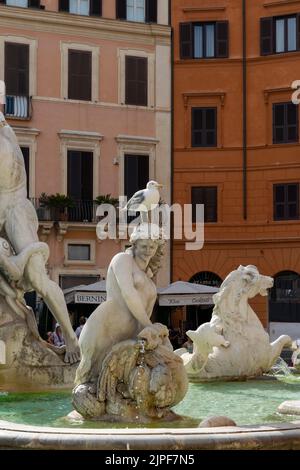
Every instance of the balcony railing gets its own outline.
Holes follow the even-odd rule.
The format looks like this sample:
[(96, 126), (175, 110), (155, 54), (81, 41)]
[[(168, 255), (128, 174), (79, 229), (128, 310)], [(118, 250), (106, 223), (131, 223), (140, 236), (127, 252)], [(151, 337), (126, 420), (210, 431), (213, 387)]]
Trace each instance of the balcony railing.
[(40, 203), (40, 198), (31, 198), (31, 202), (32, 202), (36, 210), (39, 221), (65, 221), (70, 222), (93, 223), (97, 223), (96, 213), (98, 205), (93, 201), (84, 200), (80, 200), (74, 201), (74, 206), (70, 208), (64, 208), (48, 207)]
[(31, 98), (27, 96), (6, 95), (5, 114), (6, 117), (14, 118), (19, 119), (29, 119), (31, 116)]

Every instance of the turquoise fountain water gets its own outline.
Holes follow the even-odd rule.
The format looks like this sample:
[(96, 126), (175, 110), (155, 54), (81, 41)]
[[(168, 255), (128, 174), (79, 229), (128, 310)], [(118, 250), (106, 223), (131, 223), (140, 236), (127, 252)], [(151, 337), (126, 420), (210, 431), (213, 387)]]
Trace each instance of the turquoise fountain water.
[[(278, 405), (285, 400), (294, 400), (299, 398), (299, 388), (296, 384), (300, 384), (300, 379), (296, 378), (296, 382), (287, 383), (275, 380), (253, 380), (242, 382), (219, 382), (195, 384), (190, 384), (186, 398), (173, 410), (178, 414), (185, 417), (182, 421), (152, 425), (146, 427), (178, 427), (182, 428), (191, 427), (197, 427), (204, 418), (214, 415), (224, 415), (230, 417), (239, 425), (245, 425), (291, 421), (294, 417), (281, 415), (276, 412)], [(16, 423), (44, 426), (79, 428), (92, 428), (97, 429), (110, 428), (145, 427), (145, 425), (138, 425), (134, 423), (130, 425), (118, 423), (114, 425), (110, 423), (90, 421), (71, 421), (67, 416), (72, 409), (70, 391), (28, 393), (15, 393), (0, 391), (0, 419)]]

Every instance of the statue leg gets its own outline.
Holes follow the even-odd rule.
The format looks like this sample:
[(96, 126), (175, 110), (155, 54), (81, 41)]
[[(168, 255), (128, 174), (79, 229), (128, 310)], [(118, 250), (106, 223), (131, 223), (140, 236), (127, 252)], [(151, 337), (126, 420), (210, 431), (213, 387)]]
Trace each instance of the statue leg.
[(29, 282), (33, 289), (41, 295), (50, 310), (60, 325), (62, 330), (66, 345), (65, 363), (66, 362), (72, 363), (80, 361), (80, 352), (77, 338), (71, 324), (63, 293), (59, 286), (49, 278), (46, 272), (43, 256), (38, 253), (31, 256), (25, 268), (25, 277)]
[[(24, 271), (24, 282), (41, 295), (52, 313), (61, 326), (66, 345), (65, 362), (72, 363), (76, 362), (80, 360), (80, 352), (77, 338), (71, 324), (63, 293), (58, 285), (49, 279), (45, 266), (45, 260), (42, 253), (35, 253), (29, 259)], [(38, 223), (35, 210), (30, 201), (26, 200), (17, 204), (8, 211), (5, 226), (6, 233), (9, 240), (18, 255), (26, 248), (32, 244), (38, 242), (38, 238), (37, 233)]]

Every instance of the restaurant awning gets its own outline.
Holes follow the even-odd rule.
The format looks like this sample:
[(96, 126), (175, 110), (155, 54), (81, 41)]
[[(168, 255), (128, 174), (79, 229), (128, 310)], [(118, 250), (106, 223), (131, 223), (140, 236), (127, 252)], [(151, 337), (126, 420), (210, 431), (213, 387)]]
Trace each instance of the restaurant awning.
[(191, 283), (182, 281), (178, 281), (171, 284), (166, 288), (158, 289), (159, 305), (162, 306), (170, 306), (177, 307), (175, 306), (194, 305), (213, 305), (213, 295), (219, 291), (219, 289), (214, 287), (198, 284)]
[[(218, 288), (181, 281), (177, 281), (164, 288), (157, 288), (159, 306), (170, 306), (172, 307), (188, 305), (213, 305), (212, 296), (220, 290)], [(71, 303), (80, 304), (100, 304), (106, 300), (106, 281), (104, 280), (88, 285), (82, 285), (63, 290), (67, 304)]]
[(81, 285), (66, 289), (63, 291), (65, 298), (67, 304), (73, 303), (78, 304), (95, 304), (99, 305), (106, 300), (106, 282), (107, 281), (103, 280), (89, 285)]

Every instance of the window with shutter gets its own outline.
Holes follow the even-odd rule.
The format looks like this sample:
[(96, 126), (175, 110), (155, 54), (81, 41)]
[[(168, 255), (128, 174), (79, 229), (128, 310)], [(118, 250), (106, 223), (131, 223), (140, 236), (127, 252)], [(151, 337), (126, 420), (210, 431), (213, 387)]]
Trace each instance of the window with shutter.
[(286, 103), (273, 103), (273, 143), (276, 144), (298, 142), (298, 106), (293, 104), (291, 101)]
[(275, 184), (273, 192), (274, 202), (274, 220), (294, 220), (299, 219), (299, 183), (289, 183), (285, 184)]
[(74, 207), (68, 208), (68, 216), (69, 220), (78, 221), (93, 221), (93, 153), (84, 151), (69, 150), (67, 156), (67, 190), (68, 194), (74, 201)]
[(146, 22), (149, 23), (157, 23), (157, 0), (146, 0), (145, 6), (146, 10)]
[(67, 181), (68, 195), (75, 200), (86, 200), (91, 201), (93, 198), (93, 153), (84, 151), (68, 150), (68, 162)]
[(196, 219), (196, 204), (204, 204), (204, 222), (217, 222), (217, 187), (192, 187), (191, 191), (192, 211), (192, 219), (193, 223), (197, 222)]
[(281, 53), (292, 52), (300, 49), (300, 19), (299, 14), (277, 17), (271, 17), (261, 18), (261, 55), (268, 55), (276, 53)]
[(219, 21), (221, 22), (199, 23), (180, 23), (180, 55), (181, 59), (218, 58), (226, 58), (229, 54), (229, 43), (228, 39), (229, 31), (228, 21)]
[(129, 105), (144, 106), (148, 106), (148, 59), (144, 57), (140, 57), (126, 56), (125, 63), (125, 103)]
[(149, 155), (134, 155), (126, 154), (124, 160), (124, 191), (126, 195), (128, 200), (132, 197), (135, 192), (139, 190), (144, 189), (149, 180)]
[(78, 51), (69, 49), (68, 54), (68, 98), (71, 99), (89, 101), (91, 100), (91, 93), (92, 53), (89, 51)]
[[(72, 14), (76, 14), (80, 15), (89, 16), (87, 15), (102, 17), (102, 0), (59, 0), (59, 11), (68, 12)], [(30, 0), (33, 1), (38, 1), (36, 0)]]
[(59, 0), (59, 11), (68, 12), (69, 12), (69, 0)]
[(5, 43), (5, 72), (6, 94), (14, 96), (29, 96), (29, 45), (20, 44), (14, 43)]
[(228, 21), (221, 21), (216, 23), (216, 57), (221, 58), (227, 58), (229, 55), (229, 40), (228, 42), (229, 34), (229, 25)]
[(127, 0), (126, 7), (126, 18), (128, 21), (145, 22), (145, 0)]
[(217, 144), (217, 108), (192, 108), (192, 147), (215, 147)]
[(6, 5), (11, 6), (15, 6), (25, 8), (29, 7), (28, 6), (28, 0), (6, 0)]
[(126, 20), (127, 16), (127, 9), (126, 0), (116, 0), (116, 18)]

